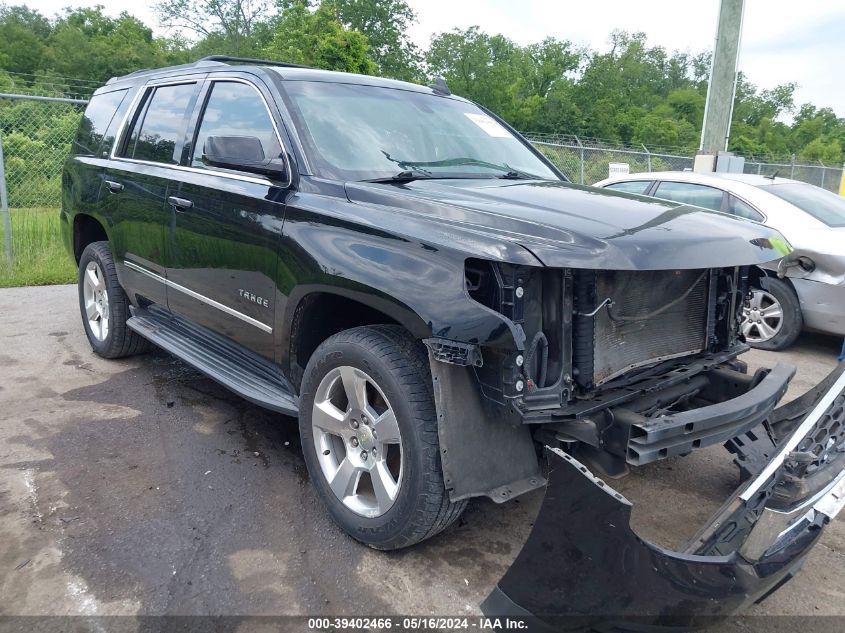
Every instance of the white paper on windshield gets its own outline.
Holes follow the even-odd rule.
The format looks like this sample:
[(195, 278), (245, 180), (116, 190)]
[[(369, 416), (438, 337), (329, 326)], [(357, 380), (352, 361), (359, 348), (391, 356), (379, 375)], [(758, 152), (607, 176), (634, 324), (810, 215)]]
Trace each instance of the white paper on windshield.
[(468, 118), (489, 135), (489, 136), (494, 137), (506, 138), (511, 136), (509, 132), (501, 125), (492, 118), (484, 114), (478, 113), (464, 113), (467, 118)]

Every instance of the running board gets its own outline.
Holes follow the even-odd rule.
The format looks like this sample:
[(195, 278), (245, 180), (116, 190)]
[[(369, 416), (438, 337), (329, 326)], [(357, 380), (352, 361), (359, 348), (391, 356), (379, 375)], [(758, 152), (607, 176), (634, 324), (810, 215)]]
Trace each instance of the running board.
[(283, 377), (278, 367), (269, 361), (206, 329), (174, 315), (163, 309), (154, 306), (149, 308), (131, 308), (132, 317), (127, 320), (128, 327), (153, 343), (247, 400), (265, 408), (296, 417), (298, 413), (298, 400), (291, 385)]

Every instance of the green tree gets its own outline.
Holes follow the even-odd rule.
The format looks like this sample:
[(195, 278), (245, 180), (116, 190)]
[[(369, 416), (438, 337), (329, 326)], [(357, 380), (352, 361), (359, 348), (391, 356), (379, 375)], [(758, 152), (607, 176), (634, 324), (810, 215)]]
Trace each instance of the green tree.
[(421, 67), (422, 54), (409, 37), (408, 30), (416, 20), (416, 14), (405, 0), (333, 0), (338, 20), (348, 29), (359, 32), (366, 36), (369, 48), (368, 55), (376, 64), (378, 74), (406, 81), (421, 81), (424, 77)]
[(829, 164), (842, 163), (842, 147), (838, 141), (834, 140), (826, 142), (820, 138), (815, 138), (800, 150), (800, 156), (802, 160), (814, 162), (819, 161)]
[(9, 7), (0, 3), (0, 68), (17, 73), (32, 74), (43, 68), (43, 59), (47, 46), (47, 41), (52, 31), (52, 27), (48, 20), (37, 11), (22, 5)]
[(523, 95), (535, 96), (546, 98), (549, 92), (556, 83), (566, 79), (567, 74), (576, 71), (582, 60), (583, 54), (581, 50), (575, 49), (571, 43), (553, 38), (546, 38), (542, 42), (529, 45), (521, 49), (516, 57), (517, 61), (517, 71), (521, 78), (521, 91)]
[(45, 63), (50, 71), (65, 77), (86, 79), (101, 83), (113, 76), (125, 74), (139, 69), (166, 65), (183, 61), (184, 54), (169, 47), (167, 43), (153, 37), (152, 30), (137, 19), (124, 12), (114, 19), (104, 14), (102, 5), (91, 8), (70, 9), (56, 22), (48, 41), (48, 48), (44, 56)]
[(433, 37), (426, 58), (431, 76), (443, 76), (452, 91), (475, 101), (495, 111), (506, 118), (510, 117), (516, 108), (517, 86), (519, 80), (516, 62), (518, 46), (502, 35), (489, 36), (474, 25), (466, 30), (456, 29)]
[(326, 69), (365, 74), (376, 74), (377, 66), (368, 55), (369, 48), (366, 36), (357, 31), (345, 28), (338, 18), (336, 9), (332, 2), (324, 2), (314, 11), (310, 10), (305, 0), (290, 0), (286, 5), (276, 24), (275, 33), (265, 52), (269, 57)]
[(163, 26), (191, 33), (212, 45), (216, 53), (246, 56), (254, 54), (262, 45), (261, 36), (267, 36), (269, 31), (266, 27), (271, 15), (271, 6), (269, 0), (160, 0), (155, 6), (157, 17)]

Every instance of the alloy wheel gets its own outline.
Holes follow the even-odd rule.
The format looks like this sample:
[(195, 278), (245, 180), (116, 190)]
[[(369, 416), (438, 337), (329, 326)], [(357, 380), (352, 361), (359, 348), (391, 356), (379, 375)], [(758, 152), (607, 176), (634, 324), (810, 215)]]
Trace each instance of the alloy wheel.
[(336, 497), (351, 511), (361, 516), (373, 518), (383, 515), (392, 507), (399, 493), (402, 481), (403, 460), (401, 435), (395, 413), (381, 389), (367, 373), (350, 366), (342, 366), (333, 369), (324, 376), (316, 390), (311, 419), (314, 443), (322, 473)]
[(92, 335), (99, 341), (103, 341), (107, 338), (109, 331), (109, 298), (103, 273), (97, 262), (91, 260), (86, 267), (83, 278), (83, 292), (86, 318)]
[(759, 343), (767, 341), (775, 337), (780, 331), (783, 325), (783, 310), (779, 301), (770, 293), (760, 289), (752, 289), (750, 299), (746, 303), (743, 309), (743, 319), (741, 325), (741, 330), (748, 343)]

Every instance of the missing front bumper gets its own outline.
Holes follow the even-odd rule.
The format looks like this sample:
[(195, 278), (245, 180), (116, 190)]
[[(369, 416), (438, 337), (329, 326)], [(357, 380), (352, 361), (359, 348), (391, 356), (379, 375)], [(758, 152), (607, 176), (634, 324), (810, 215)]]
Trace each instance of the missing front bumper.
[(532, 531), (521, 553), (481, 607), (486, 614), (524, 617), (537, 629), (577, 630), (587, 627), (600, 629), (693, 628), (703, 626), (767, 596), (794, 575), (821, 534), (823, 526), (845, 506), (845, 362), (824, 381), (829, 388), (815, 392), (783, 408), (789, 415), (775, 412), (770, 420), (790, 433), (782, 434), (773, 458), (759, 467), (757, 473), (741, 486), (683, 551), (676, 552), (657, 547), (638, 536), (630, 527), (631, 503), (569, 455), (557, 449), (545, 449), (551, 466), (546, 495)]

